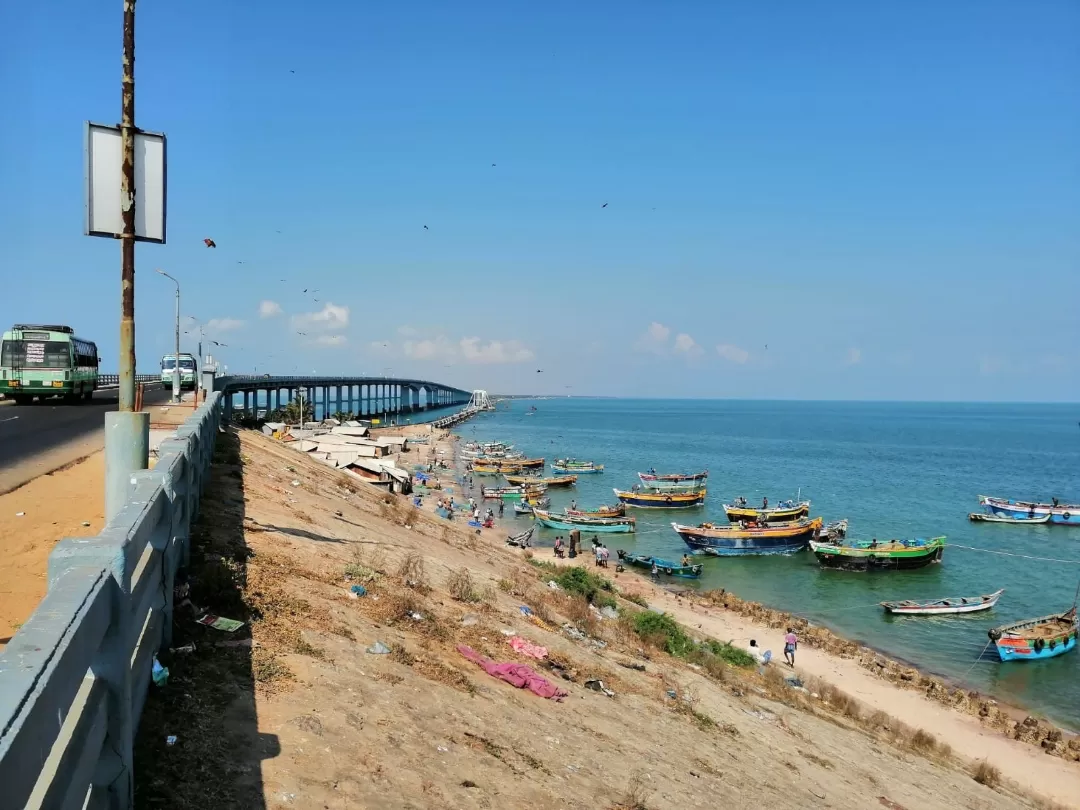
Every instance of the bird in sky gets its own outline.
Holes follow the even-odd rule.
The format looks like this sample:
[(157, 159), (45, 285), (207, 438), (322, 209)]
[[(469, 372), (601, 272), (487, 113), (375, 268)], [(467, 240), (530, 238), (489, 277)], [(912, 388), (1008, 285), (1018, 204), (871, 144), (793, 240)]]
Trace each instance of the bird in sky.
[(216, 244), (215, 241), (209, 238), (204, 238), (203, 241), (207, 248), (216, 248)]
[(543, 370), (538, 368), (537, 373), (543, 373)]
[(426, 224), (422, 227), (426, 230), (429, 230), (429, 227)]
[(210, 343), (216, 346), (223, 347), (228, 347), (228, 345), (217, 341), (211, 340)]
[(492, 167), (496, 167), (496, 164), (494, 163), (491, 164)]
[(237, 264), (244, 264), (247, 262), (239, 260), (238, 259)]
[(606, 202), (600, 207), (604, 208), (608, 207), (608, 203)]
[(305, 336), (308, 334), (304, 332), (297, 331), (297, 334), (301, 336)]

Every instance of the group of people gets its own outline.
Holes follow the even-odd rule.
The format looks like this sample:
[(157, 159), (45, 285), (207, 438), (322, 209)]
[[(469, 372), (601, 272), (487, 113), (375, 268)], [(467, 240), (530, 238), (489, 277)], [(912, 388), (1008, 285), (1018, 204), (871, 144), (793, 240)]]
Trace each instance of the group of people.
[[(784, 651), (785, 663), (790, 667), (794, 667), (798, 641), (797, 636), (792, 628), (788, 626), (784, 639)], [(766, 665), (770, 663), (772, 656), (771, 650), (763, 650), (758, 645), (756, 639), (750, 639), (747, 651), (759, 665)]]
[(594, 536), (592, 540), (593, 549), (595, 557), (595, 564), (599, 567), (608, 567), (609, 557), (609, 549)]

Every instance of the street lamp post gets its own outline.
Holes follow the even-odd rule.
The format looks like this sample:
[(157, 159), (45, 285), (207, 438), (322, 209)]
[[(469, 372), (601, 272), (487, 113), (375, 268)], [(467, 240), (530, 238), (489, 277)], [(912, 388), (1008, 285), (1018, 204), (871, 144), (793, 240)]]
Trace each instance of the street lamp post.
[(181, 403), (181, 385), (180, 356), (180, 286), (178, 281), (169, 274), (160, 269), (156, 269), (156, 272), (174, 282), (176, 286), (175, 303), (175, 348), (173, 382), (173, 403)]

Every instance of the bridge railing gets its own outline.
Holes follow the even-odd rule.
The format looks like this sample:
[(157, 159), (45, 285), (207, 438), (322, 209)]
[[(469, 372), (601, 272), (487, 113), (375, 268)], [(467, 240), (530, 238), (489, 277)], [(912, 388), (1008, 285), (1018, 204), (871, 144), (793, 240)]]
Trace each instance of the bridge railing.
[[(119, 375), (115, 374), (98, 374), (98, 388), (110, 388), (119, 386)], [(161, 380), (160, 375), (135, 375), (135, 383), (147, 383), (158, 382)]]
[(198, 512), (200, 494), (208, 477), (222, 412), (222, 394), (214, 393), (161, 447), (155, 469), (133, 473), (126, 505), (97, 537), (63, 540), (49, 557), (48, 590), (41, 603), (0, 654), (0, 775), (5, 807), (110, 808), (126, 810), (132, 806), (132, 756), (134, 736), (149, 687), (154, 654), (171, 641), (174, 577), (189, 556), (191, 525)]

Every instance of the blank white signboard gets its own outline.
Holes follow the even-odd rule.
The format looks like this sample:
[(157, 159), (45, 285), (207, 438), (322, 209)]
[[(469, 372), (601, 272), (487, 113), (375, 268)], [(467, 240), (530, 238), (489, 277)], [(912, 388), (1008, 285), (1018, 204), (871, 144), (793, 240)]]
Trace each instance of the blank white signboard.
[[(120, 186), (121, 182), (121, 128), (87, 122), (85, 133), (85, 235), (119, 238), (123, 232)], [(137, 240), (164, 244), (166, 240), (166, 137), (159, 133), (137, 132), (135, 136), (135, 180), (136, 202), (135, 235)]]

